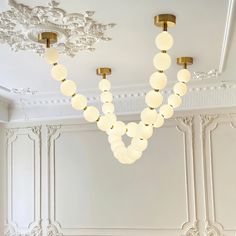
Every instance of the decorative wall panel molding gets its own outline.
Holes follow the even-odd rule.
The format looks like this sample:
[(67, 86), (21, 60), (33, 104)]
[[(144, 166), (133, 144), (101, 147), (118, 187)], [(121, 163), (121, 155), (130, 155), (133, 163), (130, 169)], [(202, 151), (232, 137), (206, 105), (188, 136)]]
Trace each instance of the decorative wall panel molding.
[[(223, 113), (215, 112), (208, 114), (197, 112), (193, 113), (180, 113), (178, 117), (168, 120), (165, 126), (154, 135), (154, 139), (144, 154), (144, 158), (131, 167), (125, 168), (112, 159), (105, 135), (97, 129), (95, 125), (78, 123), (70, 121), (63, 125), (58, 122), (33, 123), (32, 126), (13, 125), (6, 130), (7, 190), (7, 206), (5, 232), (5, 236), (83, 236), (87, 235), (102, 236), (203, 236), (235, 236), (236, 232), (235, 214), (236, 210), (235, 198), (236, 194), (235, 183), (235, 165), (236, 115), (235, 109), (230, 109)], [(15, 182), (18, 178), (27, 183), (27, 187), (23, 191), (19, 191)], [(29, 207), (19, 208), (21, 201), (26, 200)], [(126, 116), (127, 121), (136, 120), (135, 116)], [(35, 176), (35, 181), (28, 181), (31, 176)], [(197, 192), (202, 185), (202, 192)], [(36, 164), (31, 165), (34, 159)], [(16, 214), (17, 210), (21, 215)]]
[[(50, 191), (48, 195), (49, 197), (49, 219), (53, 226), (51, 231), (55, 231), (57, 235), (63, 234), (64, 235), (116, 235), (120, 233), (123, 235), (134, 235), (138, 232), (138, 235), (162, 235), (162, 232), (168, 232), (168, 235), (174, 235), (179, 234), (186, 236), (195, 236), (199, 235), (199, 231), (196, 217), (195, 186), (194, 173), (192, 144), (193, 136), (193, 116), (176, 117), (176, 121), (173, 120), (170, 125), (170, 129), (177, 129), (177, 132), (180, 132), (183, 137), (183, 142), (184, 162), (186, 193), (186, 206), (187, 218), (183, 225), (176, 229), (154, 228), (150, 229), (146, 228), (115, 228), (111, 227), (103, 228), (90, 228), (81, 226), (80, 228), (69, 228), (63, 225), (57, 218), (58, 211), (56, 203), (57, 202), (57, 197), (55, 193), (56, 189), (55, 183), (57, 182), (55, 175), (58, 171), (55, 166), (57, 162), (57, 157), (55, 151), (59, 151), (56, 142), (65, 134), (85, 132), (94, 132), (92, 133), (98, 132), (95, 126), (85, 125), (80, 126), (76, 125), (68, 125), (64, 126), (56, 125), (48, 125), (47, 128), (48, 151), (49, 165), (49, 181)], [(76, 213), (70, 212), (73, 216)], [(141, 231), (145, 234), (140, 234)]]
[[(230, 228), (223, 224), (226, 222), (228, 223), (226, 217), (223, 223), (219, 221), (222, 219), (222, 215), (225, 217), (220, 206), (224, 207), (223, 203), (227, 204), (226, 199), (220, 198), (220, 203), (216, 196), (217, 192), (216, 188), (219, 183), (219, 178), (225, 183), (225, 189), (224, 191), (221, 187), (220, 192), (225, 191), (226, 194), (227, 195), (228, 188), (226, 183), (229, 182), (225, 179), (224, 181), (224, 176), (226, 176), (225, 168), (222, 167), (227, 163), (228, 159), (229, 158), (227, 154), (230, 153), (233, 155), (234, 147), (230, 147), (231, 149), (225, 145), (221, 148), (221, 152), (225, 154), (220, 158), (222, 162), (216, 172), (217, 162), (216, 155), (220, 155), (215, 146), (220, 146), (220, 143), (224, 142), (224, 139), (227, 143), (234, 137), (231, 135), (236, 135), (235, 122), (236, 114), (222, 114), (218, 115), (214, 114), (205, 115), (201, 115), (202, 131), (203, 148), (204, 170), (205, 198), (206, 220), (205, 225), (206, 229), (205, 232), (207, 236), (231, 236), (235, 235), (236, 231), (236, 224)], [(222, 128), (224, 131), (221, 136), (217, 140), (216, 132), (221, 132)], [(229, 213), (232, 218), (234, 216), (228, 212)], [(232, 165), (231, 161), (228, 165)], [(230, 177), (233, 181), (231, 173)], [(232, 191), (236, 191), (236, 189), (232, 189)], [(228, 173), (231, 170), (227, 169)], [(219, 174), (224, 175), (220, 177)]]
[(9, 44), (13, 51), (23, 50), (27, 50), (35, 52), (41, 55), (44, 53), (44, 45), (38, 43), (38, 34), (42, 32), (55, 32), (58, 36), (58, 43), (56, 43), (56, 47), (63, 53), (69, 56), (75, 56), (79, 51), (86, 50), (95, 51), (94, 44), (100, 40), (108, 41), (112, 39), (105, 36), (105, 31), (115, 26), (115, 24), (106, 24), (108, 25), (97, 23), (94, 19), (90, 18), (96, 13), (92, 11), (87, 11), (83, 14), (79, 13), (73, 13), (69, 14), (59, 7), (59, 2), (52, 0), (47, 7), (39, 6), (32, 8), (23, 4), (17, 3), (16, 0), (8, 0), (11, 9), (0, 14), (1, 29), (0, 34), (0, 42)]
[[(42, 231), (41, 222), (41, 169), (41, 126), (35, 126), (27, 128), (11, 128), (6, 130), (6, 146), (7, 182), (7, 190), (6, 194), (7, 206), (5, 231), (5, 235), (10, 236), (40, 236)], [(30, 220), (25, 223), (25, 219)], [(29, 192), (33, 195), (28, 195)], [(32, 190), (29, 190), (30, 186)]]

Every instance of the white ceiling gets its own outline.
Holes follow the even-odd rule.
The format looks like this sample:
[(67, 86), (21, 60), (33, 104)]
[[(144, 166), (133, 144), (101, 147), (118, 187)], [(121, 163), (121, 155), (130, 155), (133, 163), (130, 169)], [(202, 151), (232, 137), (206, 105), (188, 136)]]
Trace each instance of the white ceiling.
[[(114, 87), (125, 87), (143, 84), (147, 84), (150, 75), (154, 70), (152, 63), (153, 57), (158, 51), (155, 46), (154, 42), (155, 36), (161, 31), (153, 25), (153, 17), (158, 14), (163, 13), (174, 13), (177, 17), (177, 26), (169, 30), (174, 35), (175, 43), (174, 48), (169, 52), (173, 59), (173, 63), (177, 56), (193, 56), (195, 60), (194, 65), (191, 69), (194, 71), (208, 71), (212, 69), (218, 69), (220, 61), (226, 21), (227, 15), (228, 1), (222, 0), (201, 0), (197, 1), (193, 0), (172, 0), (167, 1), (157, 0), (134, 0), (120, 1), (102, 0), (98, 1), (94, 0), (61, 0), (60, 7), (64, 9), (68, 12), (83, 12), (87, 10), (92, 10), (96, 11), (94, 18), (101, 23), (116, 23), (117, 25), (106, 34), (114, 39), (109, 42), (99, 42), (96, 46), (96, 52), (81, 52), (74, 58), (63, 56), (61, 61), (68, 67), (69, 73), (69, 77), (77, 82), (79, 90), (97, 90), (97, 86), (99, 79), (95, 73), (95, 69), (100, 66), (107, 66), (112, 67), (113, 73), (110, 78)], [(59, 84), (51, 79), (50, 74), (50, 67), (38, 55), (28, 52), (12, 52), (8, 45), (0, 45), (0, 68), (1, 72), (0, 81), (0, 85), (10, 88), (30, 88), (41, 93), (58, 93), (59, 89)], [(236, 53), (236, 44), (235, 40), (231, 40), (230, 47), (231, 48), (227, 62), (227, 74), (231, 80), (235, 77), (236, 71), (234, 64)], [(22, 0), (21, 2), (27, 5), (33, 6), (40, 5), (47, 5), (48, 1)], [(175, 80), (178, 67), (174, 62), (173, 66), (168, 72), (170, 82)], [(0, 2), (0, 11), (7, 11), (9, 8), (6, 0)], [(231, 24), (231, 29), (236, 26)], [(7, 96), (6, 92), (2, 95)], [(234, 39), (236, 33), (234, 30)]]

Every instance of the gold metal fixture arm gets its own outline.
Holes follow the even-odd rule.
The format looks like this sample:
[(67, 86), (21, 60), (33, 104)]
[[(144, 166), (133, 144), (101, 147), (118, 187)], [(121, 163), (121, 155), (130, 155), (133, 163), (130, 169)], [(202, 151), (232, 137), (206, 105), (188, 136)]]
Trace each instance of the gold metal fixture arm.
[(189, 65), (192, 65), (193, 63), (193, 57), (178, 57), (177, 60), (177, 64), (183, 66), (183, 68), (187, 69), (188, 64)]
[(158, 27), (162, 27), (164, 31), (167, 31), (167, 28), (170, 27), (174, 27), (176, 24), (176, 16), (171, 14), (161, 14), (154, 17), (154, 24)]
[(52, 32), (42, 32), (42, 33), (38, 35), (38, 42), (44, 44), (46, 44), (46, 47), (49, 48), (50, 48), (51, 44), (53, 44), (57, 42), (57, 34)]
[(103, 67), (101, 68), (97, 68), (96, 72), (98, 76), (99, 75), (102, 76), (103, 79), (106, 79), (107, 75), (111, 75), (112, 71), (112, 69), (107, 67)]

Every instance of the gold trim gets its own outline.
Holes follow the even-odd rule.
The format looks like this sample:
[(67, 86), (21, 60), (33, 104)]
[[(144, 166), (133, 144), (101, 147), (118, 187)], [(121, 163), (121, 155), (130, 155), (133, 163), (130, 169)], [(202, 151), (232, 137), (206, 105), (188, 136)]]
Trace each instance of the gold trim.
[(169, 27), (174, 27), (176, 24), (176, 16), (171, 14), (161, 14), (154, 17), (154, 24), (158, 27), (164, 27), (162, 28)]
[(180, 57), (178, 58), (177, 59), (177, 64), (182, 66), (191, 65), (193, 64), (193, 57)]
[(57, 34), (52, 32), (43, 32), (39, 34), (38, 37), (38, 42), (43, 44), (47, 44), (47, 47), (50, 47), (50, 44), (53, 44), (57, 42)]
[(112, 71), (112, 69), (107, 67), (103, 67), (105, 68), (97, 68), (96, 71), (97, 75), (100, 75), (104, 77), (102, 78), (106, 78), (107, 75), (111, 75)]

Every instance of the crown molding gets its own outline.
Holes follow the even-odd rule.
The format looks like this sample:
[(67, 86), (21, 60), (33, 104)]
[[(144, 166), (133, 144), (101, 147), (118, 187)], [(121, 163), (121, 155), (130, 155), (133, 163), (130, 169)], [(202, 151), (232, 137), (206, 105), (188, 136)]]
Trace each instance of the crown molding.
[[(53, 119), (78, 118), (82, 117), (82, 113), (71, 108), (70, 99), (59, 94), (49, 94), (39, 94), (26, 97), (20, 99), (10, 105), (9, 110), (10, 122), (18, 121), (41, 120)], [(189, 90), (188, 94), (183, 98), (183, 104), (177, 111), (200, 109), (219, 108), (236, 106), (236, 84), (219, 83), (218, 85), (213, 84), (197, 86), (192, 86)], [(145, 99), (144, 99), (146, 92), (150, 90), (146, 85), (139, 85), (131, 87), (113, 89), (114, 102), (117, 115), (124, 115), (139, 114), (141, 110), (145, 108)], [(97, 106), (101, 110), (100, 96), (98, 90), (91, 90), (82, 92), (88, 99), (88, 104)], [(168, 95), (172, 93), (172, 89), (169, 88), (163, 91), (163, 95), (166, 101)]]

